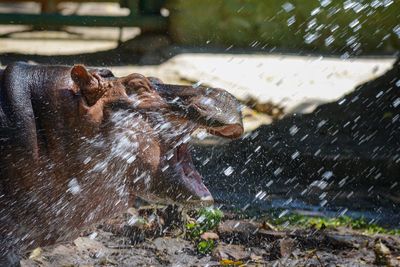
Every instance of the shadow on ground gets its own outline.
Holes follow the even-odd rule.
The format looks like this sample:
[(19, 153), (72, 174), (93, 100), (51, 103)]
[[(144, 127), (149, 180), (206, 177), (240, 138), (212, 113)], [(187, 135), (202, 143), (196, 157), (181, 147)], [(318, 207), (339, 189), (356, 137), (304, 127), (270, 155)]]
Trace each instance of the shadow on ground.
[(289, 116), (270, 125), (263, 125), (240, 140), (216, 147), (196, 145), (196, 164), (205, 177), (210, 188), (221, 203), (232, 204), (236, 207), (247, 208), (266, 209), (270, 208), (307, 210), (313, 212), (321, 212), (333, 216), (344, 215), (361, 216), (398, 226), (400, 221), (400, 196), (399, 192), (400, 154), (400, 116), (399, 112), (400, 102), (400, 66), (398, 61), (391, 70), (380, 77), (357, 87), (355, 91), (332, 103), (321, 105), (311, 114)]
[[(6, 53), (0, 54), (0, 62), (4, 65), (17, 61), (31, 61), (42, 64), (64, 64), (68, 65), (79, 64), (84, 64), (94, 66), (106, 66), (110, 67), (114, 66), (135, 65), (158, 65), (177, 55), (184, 53), (207, 53), (230, 54), (269, 54), (273, 53), (302, 56), (309, 55), (318, 55), (326, 57), (333, 57), (338, 58), (340, 54), (316, 53), (312, 51), (303, 51), (285, 50), (267, 47), (263, 48), (237, 48), (233, 46), (225, 47), (217, 47), (211, 44), (198, 47), (181, 46), (173, 44), (167, 35), (159, 34), (144, 34), (120, 44), (114, 49), (95, 52), (70, 55), (36, 55), (20, 53)], [(387, 53), (375, 54), (370, 56), (393, 56), (393, 54)], [(7, 34), (0, 38), (6, 38), (11, 34)]]

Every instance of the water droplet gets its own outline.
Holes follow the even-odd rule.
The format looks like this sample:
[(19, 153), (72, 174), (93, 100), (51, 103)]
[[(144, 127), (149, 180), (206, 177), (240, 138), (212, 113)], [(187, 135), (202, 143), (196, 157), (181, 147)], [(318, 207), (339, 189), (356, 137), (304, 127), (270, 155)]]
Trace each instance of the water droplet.
[(288, 2), (287, 2), (283, 4), (282, 7), (287, 13), (293, 10), (295, 7), (292, 3)]
[[(244, 211), (251, 206), (250, 205), (249, 203), (245, 205), (242, 209), (242, 211)], [(239, 223), (236, 224), (239, 225)]]
[(325, 42), (325, 46), (329, 46), (330, 45), (334, 42), (335, 38), (331, 35), (332, 36), (327, 37), (324, 42)]
[(310, 186), (313, 187), (317, 187), (321, 189), (321, 190), (325, 189), (328, 185), (329, 184), (325, 181), (321, 180), (315, 180), (317, 181), (313, 181)]
[(98, 233), (96, 232), (94, 232), (89, 235), (89, 239), (90, 239), (94, 240), (98, 235)]
[(296, 17), (294, 16), (290, 17), (287, 21), (287, 25), (289, 26), (293, 25), (296, 21)]
[(191, 140), (191, 136), (188, 134), (184, 136), (182, 140), (183, 145), (184, 144), (190, 141)]
[(284, 216), (289, 213), (289, 210), (285, 210), (279, 214), (278, 217), (278, 218), (282, 218)]
[(316, 27), (317, 23), (317, 19), (315, 18), (313, 18), (313, 19), (309, 21), (307, 25), (307, 29), (309, 30)]
[(169, 165), (165, 165), (161, 170), (163, 172), (165, 172), (169, 167)]
[(320, 3), (321, 6), (324, 7), (328, 6), (332, 1), (333, 0), (321, 0)]
[(320, 7), (318, 7), (314, 9), (311, 11), (311, 16), (314, 16), (318, 14), (318, 12), (319, 14), (321, 10)]
[(201, 216), (195, 221), (198, 223), (202, 223), (206, 218), (206, 217), (202, 215), (203, 216)]
[(204, 140), (207, 136), (208, 135), (206, 131), (202, 130), (200, 131), (196, 134), (196, 137), (201, 140)]
[(398, 25), (393, 28), (393, 32), (397, 35), (398, 38), (400, 38), (400, 25)]
[(332, 171), (327, 171), (322, 174), (322, 178), (328, 180), (329, 179), (334, 175)]
[(300, 154), (299, 151), (295, 151), (291, 156), (291, 157), (293, 160), (297, 158)]
[(299, 128), (295, 125), (293, 125), (289, 130), (289, 132), (292, 136), (296, 134), (299, 130)]
[(83, 162), (85, 165), (89, 163), (90, 162), (92, 158), (90, 156), (86, 158)]
[(259, 191), (256, 195), (255, 198), (258, 199), (262, 200), (267, 194), (267, 193), (263, 191)]
[(67, 192), (69, 192), (74, 195), (79, 194), (81, 192), (81, 188), (76, 178), (72, 178), (68, 183), (68, 188)]
[(127, 159), (127, 163), (130, 164), (136, 159), (136, 155), (132, 155)]
[(337, 24), (333, 25), (331, 28), (331, 32), (335, 32), (338, 28), (339, 30), (339, 25)]
[(357, 38), (355, 36), (351, 36), (346, 40), (346, 44), (349, 46), (353, 44), (357, 41)]
[(339, 57), (343, 60), (348, 59), (350, 56), (351, 55), (347, 52), (344, 53)]
[(276, 176), (280, 174), (283, 170), (283, 168), (279, 167), (274, 171), (274, 175)]
[(224, 174), (227, 176), (230, 176), (234, 171), (234, 170), (231, 166), (229, 167), (224, 170)]
[(392, 107), (396, 107), (395, 108), (399, 106), (400, 104), (400, 98), (398, 98), (394, 100), (392, 105), (394, 106)]
[(202, 85), (202, 82), (200, 81), (197, 82), (192, 85), (193, 88), (197, 88)]
[(354, 7), (356, 3), (350, 0), (348, 0), (343, 3), (343, 7), (346, 11), (347, 10)]
[(320, 35), (317, 33), (307, 33), (304, 37), (304, 39), (306, 44), (310, 44), (314, 42), (317, 38), (318, 39)]
[(384, 7), (387, 7), (391, 5), (391, 3), (392, 5), (394, 1), (392, 0), (383, 0), (383, 3)]
[(327, 121), (326, 120), (322, 120), (318, 123), (317, 127), (320, 128), (324, 125), (325, 125)]
[(359, 24), (359, 20), (357, 19), (356, 19), (352, 21), (349, 25), (352, 29), (353, 28)]

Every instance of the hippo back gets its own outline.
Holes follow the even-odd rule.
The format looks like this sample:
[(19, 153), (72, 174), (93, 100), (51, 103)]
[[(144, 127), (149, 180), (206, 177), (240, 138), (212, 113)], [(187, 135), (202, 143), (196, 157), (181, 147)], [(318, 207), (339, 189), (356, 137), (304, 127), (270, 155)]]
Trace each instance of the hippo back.
[[(3, 81), (3, 74), (4, 70), (2, 69), (0, 69), (0, 151), (4, 145), (4, 138), (6, 138), (5, 133), (5, 128), (7, 124), (6, 118), (2, 107), (3, 99), (2, 101), (2, 97), (3, 91), (2, 93)], [(3, 167), (2, 165), (1, 158), (0, 159), (0, 194), (2, 191), (1, 185), (2, 185), (1, 181), (3, 177), (2, 171)]]
[(5, 126), (6, 124), (5, 115), (2, 108), (2, 95), (3, 79), (3, 74), (4, 70), (2, 69), (0, 69), (0, 128)]

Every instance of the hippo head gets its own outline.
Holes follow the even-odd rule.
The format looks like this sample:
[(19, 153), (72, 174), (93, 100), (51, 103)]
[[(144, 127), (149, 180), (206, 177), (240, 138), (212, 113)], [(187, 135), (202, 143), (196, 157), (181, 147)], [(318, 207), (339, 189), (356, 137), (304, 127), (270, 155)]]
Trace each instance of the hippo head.
[(211, 203), (213, 199), (209, 191), (204, 184), (202, 177), (194, 166), (191, 158), (189, 140), (192, 133), (198, 129), (203, 129), (211, 134), (231, 139), (240, 137), (243, 132), (241, 106), (235, 97), (224, 90), (199, 86), (185, 86), (165, 84), (158, 79), (135, 74), (119, 78), (89, 72), (82, 66), (78, 65), (73, 67), (71, 74), (72, 78), (83, 96), (88, 116), (99, 122), (102, 128), (119, 128), (118, 133), (122, 132), (125, 137), (128, 132), (133, 133), (132, 148), (126, 148), (135, 152), (134, 161), (120, 163), (131, 166), (125, 172), (131, 194), (152, 202), (190, 204), (204, 204)]

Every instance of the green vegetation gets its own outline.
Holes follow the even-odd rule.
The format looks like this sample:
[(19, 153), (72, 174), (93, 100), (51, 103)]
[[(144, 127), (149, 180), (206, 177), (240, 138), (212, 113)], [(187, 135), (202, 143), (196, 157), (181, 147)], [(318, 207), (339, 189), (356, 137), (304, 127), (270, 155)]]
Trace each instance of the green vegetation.
[(305, 227), (303, 228), (312, 227), (318, 229), (332, 228), (343, 227), (347, 227), (355, 230), (359, 230), (367, 234), (374, 234), (378, 233), (396, 235), (400, 235), (400, 229), (388, 229), (378, 225), (374, 223), (368, 223), (364, 218), (354, 219), (347, 216), (343, 216), (334, 218), (320, 217), (314, 217), (306, 216), (298, 214), (291, 214), (280, 218), (276, 218), (272, 220), (274, 224), (280, 226), (285, 225), (289, 225), (299, 227)]
[[(329, 1), (309, 0), (290, 0), (286, 1), (272, 0), (267, 1), (263, 0), (168, 0), (168, 7), (171, 11), (170, 22), (170, 32), (176, 42), (188, 45), (199, 45), (204, 44), (243, 47), (259, 47), (289, 49), (301, 49), (342, 53), (346, 51), (352, 52), (357, 51), (367, 52), (386, 51), (394, 51), (400, 48), (399, 38), (400, 34), (400, 1), (394, 1), (389, 5), (385, 6), (381, 1), (366, 0), (354, 1), (345, 1), (333, 0)], [(323, 7), (320, 2), (324, 2)]]
[(197, 217), (196, 221), (189, 222), (185, 225), (186, 233), (186, 237), (196, 243), (197, 251), (202, 254), (209, 254), (214, 248), (216, 244), (216, 241), (212, 239), (204, 239), (201, 237), (204, 233), (215, 230), (218, 226), (222, 219), (223, 215), (222, 211), (212, 208), (201, 208), (197, 213)]
[(213, 240), (201, 240), (197, 245), (197, 251), (201, 254), (208, 254), (212, 252), (212, 251), (215, 247), (215, 241)]

